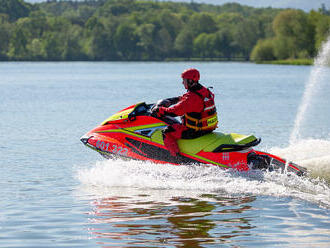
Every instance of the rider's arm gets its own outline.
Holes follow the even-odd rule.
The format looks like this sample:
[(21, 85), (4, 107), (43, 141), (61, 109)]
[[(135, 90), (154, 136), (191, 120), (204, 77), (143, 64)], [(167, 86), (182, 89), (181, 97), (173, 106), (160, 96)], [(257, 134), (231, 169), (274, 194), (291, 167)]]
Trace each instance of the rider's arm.
[(165, 105), (164, 103), (163, 106), (168, 108), (169, 107), (173, 105), (178, 103), (180, 101), (181, 97), (181, 96), (177, 97), (174, 97), (165, 99), (164, 101)]
[(170, 98), (164, 99), (158, 101), (156, 104), (157, 107), (165, 107), (167, 108), (179, 102), (180, 101), (181, 97), (174, 97)]
[(203, 107), (203, 103), (201, 99), (198, 95), (191, 93), (185, 93), (187, 94), (183, 95), (178, 103), (168, 108), (166, 108), (164, 109), (165, 113), (174, 114), (172, 115), (181, 116), (185, 114), (185, 113), (194, 112), (198, 112), (202, 111)]

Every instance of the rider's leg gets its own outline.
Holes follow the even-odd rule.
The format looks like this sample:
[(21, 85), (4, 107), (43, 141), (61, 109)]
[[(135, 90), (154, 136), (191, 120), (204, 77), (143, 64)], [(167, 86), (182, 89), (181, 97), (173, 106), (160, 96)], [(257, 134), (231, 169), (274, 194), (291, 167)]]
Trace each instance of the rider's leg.
[(182, 136), (182, 132), (188, 129), (184, 125), (178, 124), (174, 124), (172, 125), (167, 127), (163, 132), (164, 144), (170, 152), (172, 156), (176, 156), (178, 155), (180, 151), (177, 142), (177, 140), (181, 138)]

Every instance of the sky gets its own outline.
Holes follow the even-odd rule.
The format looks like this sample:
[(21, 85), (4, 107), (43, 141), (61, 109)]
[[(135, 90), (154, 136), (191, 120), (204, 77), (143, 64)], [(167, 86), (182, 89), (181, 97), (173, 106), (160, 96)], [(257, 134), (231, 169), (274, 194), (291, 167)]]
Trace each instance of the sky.
[[(277, 1), (271, 0), (194, 0), (194, 2), (202, 3), (217, 4), (221, 5), (222, 4), (230, 2), (235, 2), (239, 3), (243, 5), (247, 5), (255, 7), (262, 7), (285, 8), (293, 8), (302, 9), (306, 11), (310, 11), (311, 9), (318, 10), (321, 6), (323, 2), (328, 10), (329, 8), (330, 10), (330, 0), (275, 0)], [(33, 3), (45, 1), (47, 0), (26, 0), (24, 1)], [(191, 0), (172, 0), (170, 1), (177, 2), (191, 2)]]

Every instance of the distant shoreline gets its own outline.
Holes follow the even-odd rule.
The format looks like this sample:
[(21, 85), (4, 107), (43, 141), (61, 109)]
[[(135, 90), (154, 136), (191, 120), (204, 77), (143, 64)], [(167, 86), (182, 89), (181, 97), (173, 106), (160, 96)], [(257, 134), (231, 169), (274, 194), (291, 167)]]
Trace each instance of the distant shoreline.
[[(314, 57), (323, 41), (327, 39), (327, 31), (330, 27), (330, 11), (324, 6), (318, 11), (305, 12), (291, 9), (257, 8), (231, 3), (220, 5), (189, 3), (130, 0), (126, 1), (90, 0), (79, 1), (75, 0), (51, 0), (37, 4), (29, 4), (20, 0), (0, 0), (0, 60), (7, 61), (209, 61), (248, 62), (278, 64), (309, 65), (313, 63), (308, 59)], [(290, 58), (306, 58), (303, 61)], [(288, 59), (283, 62), (279, 59)]]
[(313, 59), (288, 59), (286, 60), (277, 60), (267, 61), (255, 62), (258, 64), (269, 64), (286, 65), (313, 65)]
[(245, 59), (234, 59), (212, 58), (167, 58), (169, 59), (161, 60), (0, 60), (0, 63), (9, 62), (9, 63), (14, 62), (37, 62), (35, 63), (50, 62), (60, 63), (63, 62), (97, 62), (95, 63), (102, 62), (222, 62), (226, 63), (226, 62), (230, 63), (235, 62), (245, 63), (262, 64), (285, 65), (313, 65), (313, 59), (295, 59), (281, 60), (263, 61), (259, 61), (257, 62)]

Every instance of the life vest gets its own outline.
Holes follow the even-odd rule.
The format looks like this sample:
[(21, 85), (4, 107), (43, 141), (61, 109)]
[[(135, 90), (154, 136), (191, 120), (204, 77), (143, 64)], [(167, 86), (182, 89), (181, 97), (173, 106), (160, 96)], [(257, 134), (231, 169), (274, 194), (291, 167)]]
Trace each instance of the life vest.
[(214, 99), (214, 95), (209, 89), (203, 88), (203, 89), (196, 91), (192, 92), (198, 95), (203, 101), (204, 107), (202, 111), (203, 112), (194, 112), (186, 113), (184, 116), (184, 122), (183, 122), (186, 127), (193, 129), (197, 131), (212, 131), (216, 129), (217, 127), (218, 121), (216, 109)]

